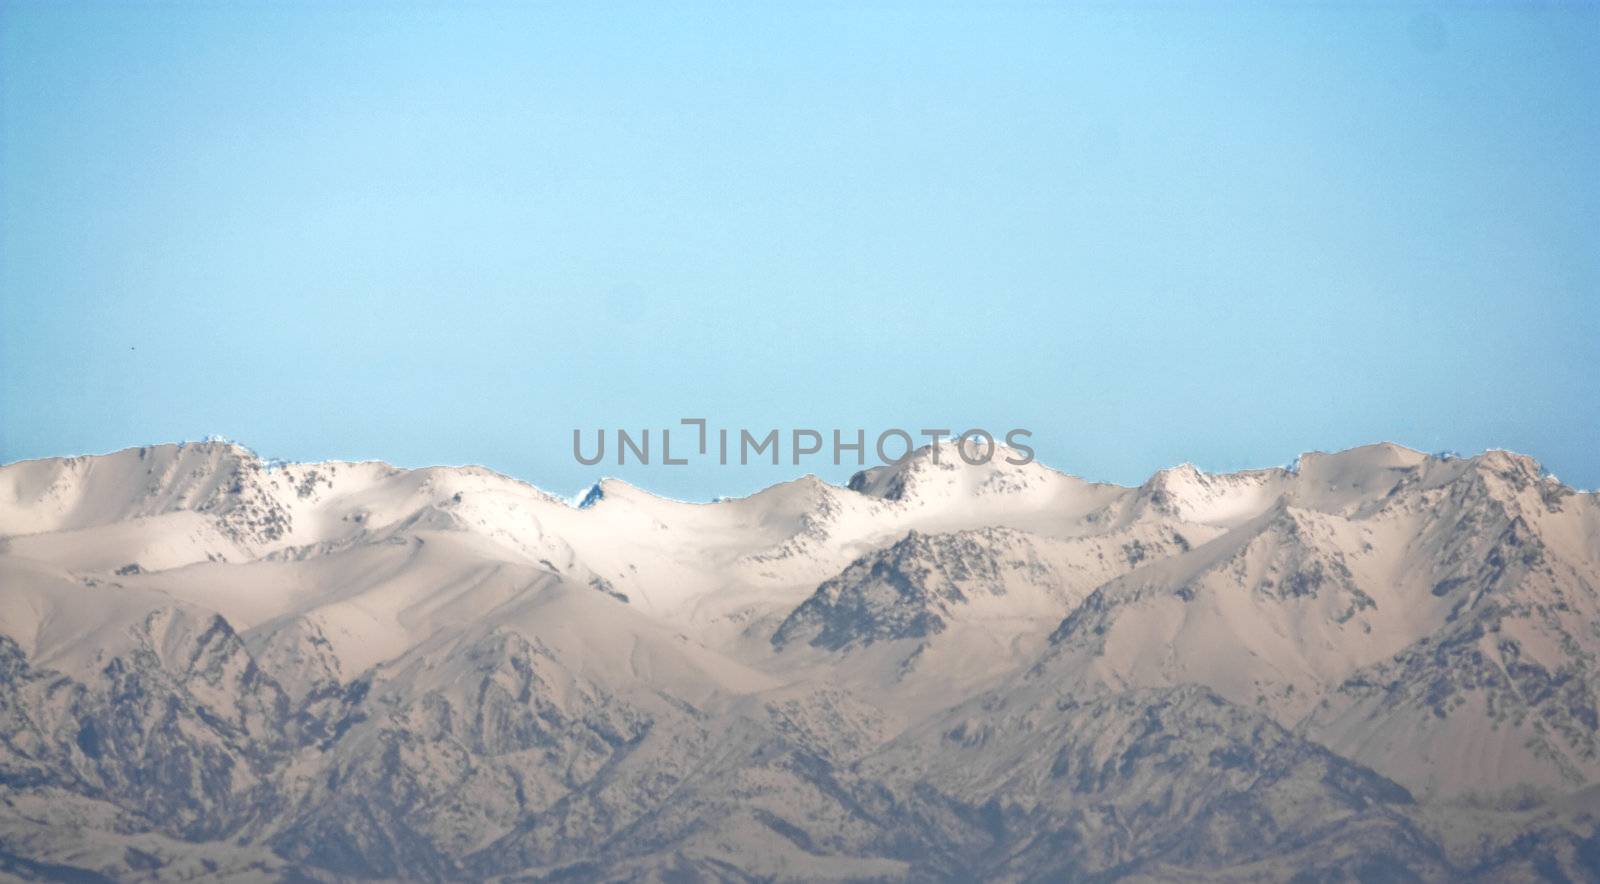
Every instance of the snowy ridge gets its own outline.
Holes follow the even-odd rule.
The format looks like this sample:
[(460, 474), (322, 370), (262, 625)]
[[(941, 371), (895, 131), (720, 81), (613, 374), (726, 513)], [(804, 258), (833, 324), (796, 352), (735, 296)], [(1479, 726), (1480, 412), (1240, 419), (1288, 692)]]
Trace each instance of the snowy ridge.
[(1300, 456), (1290, 468), (1213, 475), (1186, 464), (1134, 488), (1088, 482), (1034, 463), (967, 465), (951, 442), (835, 486), (809, 476), (738, 499), (685, 504), (606, 478), (574, 502), (478, 467), (403, 470), (379, 463), (271, 464), (232, 442), (210, 441), (0, 466), (0, 874), (25, 877), (304, 879), (949, 879), (1401, 877), (1444, 879), (1600, 875), (1600, 503), (1510, 451), (1441, 459), (1390, 444)]

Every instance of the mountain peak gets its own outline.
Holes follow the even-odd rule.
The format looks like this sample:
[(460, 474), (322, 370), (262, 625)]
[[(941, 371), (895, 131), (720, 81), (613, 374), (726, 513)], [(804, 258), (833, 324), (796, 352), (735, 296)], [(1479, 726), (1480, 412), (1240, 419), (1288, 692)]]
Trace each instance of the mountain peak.
[(1158, 471), (1136, 491), (1137, 501), (1154, 512), (1189, 522), (1225, 525), (1233, 525), (1249, 520), (1269, 507), (1283, 492), (1288, 473), (1280, 468), (1215, 474), (1208, 473), (1189, 463), (1175, 467)]
[(863, 470), (853, 475), (847, 486), (852, 491), (891, 502), (908, 502), (933, 497), (1002, 494), (1042, 488), (1061, 481), (1079, 481), (1046, 467), (1002, 444), (996, 443), (991, 450), (973, 440), (963, 443), (947, 440), (917, 448), (904, 460)]
[[(1213, 879), (1400, 869), (1430, 880), (1532, 878), (1528, 856), (1578, 857), (1558, 870), (1578, 880), (1594, 821), (1564, 816), (1565, 800), (1599, 784), (1600, 508), (1506, 451), (1444, 461), (1391, 445), (1304, 455), (1297, 468), (1210, 473), (1185, 463), (1134, 487), (1086, 483), (1038, 464), (968, 463), (951, 443), (857, 474), (849, 491), (808, 476), (714, 504), (670, 501), (608, 477), (566, 501), (478, 467), (398, 469), (375, 463), (266, 465), (240, 445), (209, 442), (0, 467), (0, 700), (9, 730), (0, 761), (16, 769), (0, 823), (29, 854), (23, 873), (67, 877), (78, 864), (119, 881), (202, 867), (212, 877), (517, 878), (563, 870), (582, 878), (1065, 879), (1140, 874)], [(1459, 813), (1463, 796), (1509, 811)]]
[(588, 509), (598, 504), (605, 497), (604, 484), (603, 480), (594, 483), (582, 496), (577, 505), (578, 509)]

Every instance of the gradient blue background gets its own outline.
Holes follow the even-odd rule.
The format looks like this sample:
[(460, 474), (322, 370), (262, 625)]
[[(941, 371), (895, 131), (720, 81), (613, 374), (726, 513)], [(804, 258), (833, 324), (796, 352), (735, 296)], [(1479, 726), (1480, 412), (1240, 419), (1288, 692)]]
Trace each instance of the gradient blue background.
[(1217, 470), (1285, 463), (1299, 452), (1390, 439), (1427, 450), (1522, 449), (1580, 488), (1600, 484), (1600, 15), (1593, 6), (1091, 8), (838, 6), (801, 13), (717, 5), (649, 7), (178, 6), (0, 4), (0, 461), (223, 434), (284, 459), (379, 458), (405, 465), (479, 462), (565, 493), (606, 472), (685, 498), (743, 492), (799, 472), (793, 468), (580, 467), (569, 454), (572, 428), (658, 426), (694, 414), (726, 426), (1032, 428), (1041, 460), (1091, 478), (1133, 482), (1180, 460)]

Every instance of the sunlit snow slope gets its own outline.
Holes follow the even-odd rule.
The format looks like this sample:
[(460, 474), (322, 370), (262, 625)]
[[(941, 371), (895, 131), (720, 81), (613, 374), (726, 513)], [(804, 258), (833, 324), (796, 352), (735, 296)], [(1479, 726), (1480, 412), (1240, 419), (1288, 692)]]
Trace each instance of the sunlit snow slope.
[(0, 466), (0, 877), (105, 879), (842, 879), (1311, 878), (1600, 879), (1600, 504), (1510, 452), (1442, 459), (1388, 444), (1300, 457), (1293, 467), (1220, 475), (1181, 465), (1132, 488), (1084, 481), (1037, 464), (968, 466), (948, 444), (857, 475), (845, 488), (807, 477), (740, 499), (698, 504), (664, 499), (608, 479), (577, 505), (479, 467), (402, 470), (379, 463), (270, 464), (234, 444), (205, 442)]

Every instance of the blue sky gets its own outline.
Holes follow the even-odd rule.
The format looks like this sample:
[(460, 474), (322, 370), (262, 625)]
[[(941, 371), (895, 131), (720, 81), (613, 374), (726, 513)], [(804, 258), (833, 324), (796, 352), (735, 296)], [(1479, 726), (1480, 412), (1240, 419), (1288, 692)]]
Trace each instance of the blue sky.
[(1577, 486), (1600, 487), (1600, 13), (1592, 6), (1055, 6), (699, 6), (164, 5), (0, 3), (0, 461), (226, 434), (276, 458), (382, 458), (402, 465), (477, 462), (565, 493), (606, 472), (678, 497), (741, 493), (797, 473), (793, 467), (583, 467), (569, 452), (573, 428), (662, 426), (695, 415), (729, 427), (1029, 427), (1041, 460), (1087, 477), (1133, 483), (1180, 460), (1217, 470), (1285, 463), (1299, 452), (1389, 439), (1427, 450), (1522, 449)]

